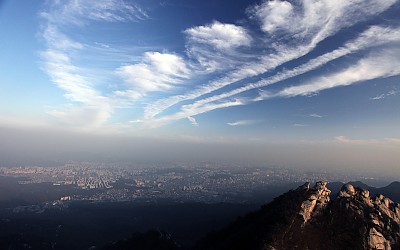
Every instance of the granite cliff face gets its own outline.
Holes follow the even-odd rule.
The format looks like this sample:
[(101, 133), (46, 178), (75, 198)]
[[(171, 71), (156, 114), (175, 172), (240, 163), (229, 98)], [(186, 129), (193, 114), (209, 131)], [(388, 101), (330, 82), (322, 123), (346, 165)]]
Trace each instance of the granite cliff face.
[(317, 182), (315, 186), (311, 190), (309, 187), (311, 183), (307, 183), (298, 188), (308, 191), (305, 201), (301, 202), (300, 210), (299, 214), (303, 217), (304, 222), (303, 226), (310, 219), (311, 219), (313, 214), (314, 215), (324, 210), (330, 200), (329, 196), (331, 192), (326, 186), (327, 182)]
[(239, 219), (224, 229), (208, 236), (197, 245), (195, 249), (326, 249), (400, 249), (400, 205), (381, 195), (370, 197), (369, 191), (348, 184), (344, 185), (335, 198), (330, 199), (331, 192), (326, 186), (327, 182), (318, 182), (312, 187), (307, 183), (278, 197), (272, 202), (264, 206), (258, 211)]
[[(352, 223), (356, 225), (358, 230), (357, 234), (361, 237), (361, 247), (364, 249), (400, 249), (400, 232), (399, 228), (400, 222), (400, 208), (398, 203), (395, 203), (382, 195), (378, 195), (374, 197), (370, 197), (369, 191), (358, 188), (346, 183), (339, 193), (329, 212), (336, 212), (332, 218), (333, 222)], [(341, 216), (338, 214), (340, 213), (344, 214)]]

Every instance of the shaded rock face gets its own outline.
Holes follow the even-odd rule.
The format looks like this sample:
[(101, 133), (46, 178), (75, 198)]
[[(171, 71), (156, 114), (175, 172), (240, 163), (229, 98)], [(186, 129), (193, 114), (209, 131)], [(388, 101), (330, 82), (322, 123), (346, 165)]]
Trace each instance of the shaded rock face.
[(317, 182), (311, 189), (309, 182), (294, 190), (289, 191), (263, 207), (258, 211), (248, 215), (233, 223), (225, 229), (211, 235), (200, 242), (196, 249), (325, 249), (400, 249), (400, 205), (381, 195), (371, 197), (369, 191), (348, 184), (344, 185), (336, 197), (331, 200), (329, 196), (331, 192), (326, 186), (327, 182)]

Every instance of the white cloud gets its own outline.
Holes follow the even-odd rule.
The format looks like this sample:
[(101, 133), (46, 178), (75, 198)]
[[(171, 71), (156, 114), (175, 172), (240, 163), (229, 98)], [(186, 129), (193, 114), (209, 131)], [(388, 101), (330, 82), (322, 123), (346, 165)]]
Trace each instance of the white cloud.
[(199, 125), (195, 118), (194, 118), (190, 116), (187, 117), (187, 118), (193, 126), (199, 126)]
[[(389, 50), (377, 51), (360, 60), (356, 64), (338, 72), (329, 75), (316, 78), (312, 80), (312, 83), (289, 87), (282, 90), (275, 94), (267, 93), (251, 101), (246, 100), (239, 103), (227, 101), (223, 102), (221, 108), (225, 108), (230, 106), (245, 105), (251, 102), (258, 101), (274, 97), (291, 97), (300, 95), (307, 96), (320, 91), (340, 86), (347, 86), (362, 81), (391, 76), (400, 74), (400, 59), (394, 51), (398, 51), (396, 48)], [(319, 66), (320, 60), (325, 61), (332, 57), (323, 55), (319, 58), (314, 59), (304, 65), (284, 73), (282, 77), (281, 75), (274, 76), (270, 79), (263, 80), (257, 83), (233, 90), (223, 94), (201, 99), (191, 104), (183, 105), (181, 109), (182, 111), (172, 115), (165, 116), (156, 120), (170, 121), (185, 118), (188, 116), (177, 115), (177, 114), (188, 113), (192, 116), (214, 110), (219, 108), (217, 101), (224, 99), (251, 89), (270, 85), (271, 81), (276, 82), (280, 81), (284, 78), (299, 74), (299, 72), (306, 72), (313, 68)], [(330, 52), (329, 55), (334, 55), (338, 52)]]
[(79, 55), (83, 53), (88, 46), (79, 42), (75, 41), (61, 31), (68, 25), (76, 25), (81, 26), (87, 24), (88, 20), (112, 22), (117, 22), (134, 21), (147, 18), (147, 14), (135, 5), (129, 4), (121, 0), (107, 0), (103, 1), (85, 0), (71, 0), (67, 1), (54, 1), (49, 4), (47, 10), (40, 13), (43, 22), (42, 29), (40, 34), (46, 43), (47, 49), (41, 52), (42, 66), (43, 71), (48, 74), (55, 85), (66, 92), (64, 96), (71, 101), (60, 109), (56, 109), (52, 108), (48, 113), (62, 122), (70, 125), (90, 128), (91, 127), (103, 125), (111, 116), (119, 101), (108, 97), (99, 90), (95, 79), (87, 75), (87, 69), (83, 68), (77, 66), (76, 61), (78, 61)]
[(236, 121), (227, 123), (227, 125), (232, 126), (239, 126), (252, 125), (260, 121), (256, 120), (238, 120), (240, 121)]
[(312, 44), (316, 44), (331, 34), (342, 28), (353, 24), (358, 21), (362, 20), (371, 15), (382, 12), (395, 3), (396, 0), (381, 1), (367, 0), (338, 0), (334, 1), (326, 0), (305, 0), (289, 2), (289, 1), (274, 0), (272, 1), (265, 1), (260, 5), (255, 6), (249, 10), (250, 14), (261, 22), (261, 26), (262, 30), (272, 35), (276, 34), (294, 36), (297, 38), (304, 38), (311, 39)]
[[(391, 6), (396, 0), (377, 2), (370, 0), (357, 0), (332, 2), (325, 0), (302, 0), (297, 2), (277, 1), (267, 1), (252, 8), (249, 12), (262, 23), (261, 27), (267, 34), (265, 39), (266, 43), (260, 48), (268, 52), (259, 56), (244, 53), (253, 40), (245, 28), (234, 24), (225, 24), (217, 22), (207, 25), (190, 28), (184, 31), (187, 37), (187, 56), (197, 60), (207, 71), (235, 69), (221, 77), (182, 94), (159, 100), (146, 107), (144, 117), (145, 124), (153, 122), (159, 124), (178, 119), (186, 118), (195, 123), (193, 116), (219, 108), (246, 104), (247, 102), (226, 99), (252, 89), (263, 87), (315, 69), (330, 61), (366, 47), (377, 45), (381, 40), (385, 41), (399, 33), (388, 35), (391, 31), (384, 32), (378, 26), (377, 31), (387, 36), (380, 36), (375, 32), (375, 37), (364, 33), (365, 37), (347, 44), (343, 47), (312, 60), (306, 64), (290, 70), (285, 70), (276, 75), (255, 83), (251, 83), (239, 88), (217, 95), (204, 98), (198, 98), (241, 80), (264, 73), (284, 63), (309, 53), (318, 43), (339, 30), (375, 14), (379, 13)], [(94, 116), (99, 120), (105, 121), (111, 114), (114, 106), (113, 100), (96, 90), (92, 80), (87, 78), (75, 64), (70, 50), (82, 50), (86, 46), (70, 39), (58, 29), (66, 24), (85, 25), (87, 20), (114, 22), (136, 21), (148, 18), (147, 14), (135, 5), (121, 0), (91, 1), (76, 0), (62, 3), (58, 1), (53, 4), (50, 11), (42, 14), (46, 19), (48, 28), (44, 32), (49, 48), (42, 55), (46, 71), (57, 85), (66, 91), (66, 97), (75, 102), (81, 102), (87, 111), (96, 106), (109, 115)], [(115, 99), (123, 98), (136, 100), (154, 91), (171, 91), (193, 75), (196, 71), (181, 57), (172, 53), (146, 52), (140, 62), (119, 67), (115, 72), (123, 79), (127, 87), (113, 92)], [(178, 113), (154, 119), (154, 117), (170, 107), (183, 101), (198, 99), (191, 104), (184, 105)], [(286, 41), (278, 35), (287, 33), (293, 39)], [(66, 111), (53, 113), (61, 118)], [(80, 113), (70, 109), (72, 113)], [(308, 95), (315, 92), (303, 93)], [(365, 43), (369, 39), (369, 44)]]
[(398, 94), (398, 91), (395, 89), (390, 90), (387, 94), (386, 92), (386, 96), (393, 96)]
[(135, 64), (122, 66), (115, 71), (129, 86), (129, 90), (125, 91), (118, 91), (114, 93), (121, 96), (131, 97), (135, 99), (141, 97), (149, 92), (156, 91), (164, 91), (172, 88), (177, 84), (181, 83), (184, 78), (189, 78), (190, 71), (182, 58), (174, 54), (154, 52), (146, 52), (143, 57), (142, 62)]
[[(267, 51), (275, 50), (275, 52), (264, 54), (259, 57), (249, 62), (242, 64), (222, 78), (217, 79), (188, 92), (183, 94), (173, 96), (156, 101), (145, 108), (145, 118), (149, 119), (159, 114), (168, 108), (183, 101), (194, 99), (220, 89), (238, 81), (264, 73), (284, 63), (300, 57), (308, 53), (315, 48), (317, 44), (326, 38), (334, 34), (339, 30), (354, 24), (371, 16), (378, 14), (387, 9), (397, 1), (395, 0), (389, 0), (384, 2), (371, 0), (356, 0), (350, 1), (344, 0), (336, 1), (322, 0), (316, 1), (304, 0), (298, 2), (301, 4), (292, 10), (294, 11), (289, 11), (291, 3), (273, 3), (276, 5), (283, 5), (285, 10), (277, 9), (274, 13), (273, 22), (275, 26), (271, 30), (276, 30), (283, 25), (286, 16), (290, 16), (286, 27), (293, 30), (289, 30), (288, 45), (281, 41), (279, 36), (272, 36), (268, 37), (269, 41), (264, 44)], [(262, 19), (262, 16), (258, 15), (267, 6), (269, 1), (262, 5), (258, 5), (250, 9), (249, 14)], [(292, 36), (301, 29), (302, 34), (295, 37)], [(211, 62), (210, 69), (219, 65)], [(379, 37), (377, 35), (372, 41), (377, 41)], [(205, 57), (205, 63), (209, 63)], [(355, 50), (350, 47), (346, 49)], [(292, 17), (292, 12), (296, 12)], [(278, 15), (283, 15), (281, 19)], [(297, 18), (301, 18), (298, 22)]]
[[(292, 49), (294, 50), (282, 52), (278, 54), (266, 56), (258, 60), (242, 64), (240, 67), (236, 65), (237, 69), (228, 73), (222, 77), (212, 81), (208, 84), (204, 84), (183, 94), (173, 96), (158, 100), (145, 108), (145, 118), (149, 119), (159, 114), (168, 108), (183, 101), (195, 99), (227, 86), (233, 83), (244, 79), (250, 77), (258, 75), (276, 67), (299, 56), (299, 49)], [(216, 67), (220, 64), (214, 62), (210, 62), (214, 64), (209, 67)], [(211, 63), (206, 60), (206, 64)]]
[(153, 119), (149, 119), (145, 120), (145, 124), (149, 127), (157, 127), (170, 123), (170, 122), (195, 116), (196, 115), (208, 112), (212, 110), (213, 110), (230, 107), (235, 106), (245, 105), (245, 101), (243, 100), (235, 99), (237, 100), (215, 103), (211, 103), (205, 106), (200, 107), (191, 109), (188, 109), (182, 108), (182, 110), (178, 112), (171, 115)]
[(96, 91), (90, 86), (90, 84), (86, 78), (79, 74), (79, 69), (72, 64), (69, 57), (65, 54), (59, 51), (51, 49), (41, 53), (41, 56), (44, 61), (44, 68), (45, 72), (49, 75), (54, 83), (59, 87), (67, 92), (65, 95), (70, 100), (78, 102), (88, 102), (91, 97), (97, 95)]
[(188, 36), (189, 42), (202, 44), (209, 45), (219, 50), (231, 50), (241, 46), (249, 46), (251, 42), (251, 38), (247, 32), (244, 28), (233, 24), (226, 24), (218, 22), (215, 22), (209, 25), (193, 27), (188, 29), (184, 31)]
[(391, 90), (386, 93), (380, 94), (374, 97), (371, 97), (370, 100), (381, 100), (391, 96), (397, 95), (398, 91), (394, 89)]
[(187, 29), (184, 32), (187, 38), (186, 51), (188, 56), (200, 64), (201, 70), (197, 65), (196, 67), (198, 71), (212, 72), (218, 70), (225, 70), (233, 67), (241, 63), (246, 56), (242, 53), (239, 52), (241, 47), (249, 47), (252, 40), (246, 29), (238, 25), (222, 23), (216, 21), (211, 24), (203, 26), (198, 26)]
[[(201, 99), (191, 104), (185, 105), (188, 107), (193, 107), (202, 105), (240, 94), (247, 91), (264, 87), (305, 73), (318, 68), (333, 60), (337, 59), (346, 55), (366, 48), (396, 41), (400, 41), (400, 28), (393, 29), (385, 28), (377, 26), (373, 26), (364, 32), (356, 39), (345, 44), (344, 46), (315, 58), (304, 64), (290, 70), (283, 71), (275, 75), (257, 82), (248, 84), (242, 87), (237, 88), (218, 95), (216, 95)], [(263, 98), (261, 96), (255, 99), (258, 100)], [(305, 95), (315, 94), (310, 92)]]
[(305, 95), (340, 86), (347, 86), (359, 82), (379, 78), (392, 76), (400, 74), (400, 58), (397, 56), (400, 52), (399, 48), (390, 50), (377, 51), (371, 54), (367, 57), (360, 60), (356, 64), (338, 72), (316, 78), (311, 81), (312, 83), (289, 87), (279, 92), (276, 96), (290, 96)]
[(78, 42), (72, 40), (64, 34), (59, 31), (56, 25), (48, 24), (46, 28), (44, 30), (42, 34), (42, 35), (46, 42), (48, 46), (49, 46), (54, 49), (62, 50), (79, 49), (83, 49), (84, 45)]
[(137, 21), (147, 19), (148, 17), (147, 13), (137, 5), (125, 2), (124, 0), (104, 0), (100, 1), (94, 0), (70, 0), (66, 1), (54, 1), (50, 7), (50, 11), (41, 13), (41, 16), (45, 18), (52, 23), (63, 24), (84, 25), (87, 20), (115, 22)]
[(378, 95), (369, 99), (373, 100), (380, 100), (385, 98), (385, 94), (382, 94)]
[(113, 109), (111, 104), (112, 102), (109, 98), (102, 96), (92, 85), (89, 80), (80, 73), (79, 69), (72, 64), (71, 60), (67, 54), (60, 51), (50, 49), (40, 54), (44, 62), (44, 70), (51, 78), (54, 84), (55, 84), (66, 92), (65, 97), (74, 103), (61, 111), (59, 110), (54, 110), (47, 112), (51, 115), (57, 118), (64, 123), (77, 126), (93, 126), (93, 125), (97, 126), (106, 121), (111, 115)]
[(118, 98), (119, 97), (125, 98), (129, 100), (137, 100), (145, 96), (143, 91), (134, 90), (130, 89), (131, 90), (127, 89), (129, 90), (122, 90), (114, 91), (114, 95)]
[(294, 14), (294, 9), (291, 3), (286, 1), (266, 1), (260, 6), (254, 7), (254, 13), (262, 22), (261, 26), (263, 31), (272, 33), (278, 29), (287, 28), (288, 22), (292, 21), (292, 17)]
[(334, 138), (336, 141), (340, 142), (344, 142), (345, 143), (351, 141), (349, 139), (344, 136), (338, 136)]
[(130, 123), (134, 123), (132, 124), (137, 123), (143, 123), (143, 120), (137, 119), (138, 120), (132, 120), (128, 122)]
[(310, 125), (306, 124), (302, 124), (296, 123), (292, 125), (295, 127), (307, 127)]
[(64, 96), (74, 103), (69, 105), (61, 110), (52, 110), (47, 113), (51, 115), (64, 123), (76, 126), (97, 126), (106, 121), (111, 115), (113, 109), (111, 100), (96, 90), (91, 82), (91, 79), (83, 75), (80, 68), (74, 65), (71, 55), (85, 47), (79, 43), (74, 41), (58, 30), (56, 26), (49, 24), (43, 32), (42, 35), (47, 44), (48, 49), (40, 53), (41, 58), (43, 62), (43, 70), (48, 74), (55, 85), (66, 92)]
[(309, 117), (317, 118), (321, 118), (324, 116), (320, 115), (313, 113), (314, 114), (309, 114)]

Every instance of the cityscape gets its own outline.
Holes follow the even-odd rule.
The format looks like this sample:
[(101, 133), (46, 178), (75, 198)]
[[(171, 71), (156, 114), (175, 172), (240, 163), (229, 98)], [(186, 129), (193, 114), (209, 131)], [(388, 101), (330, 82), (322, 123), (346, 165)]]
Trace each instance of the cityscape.
[[(319, 180), (348, 182), (356, 178), (347, 174), (299, 170), (276, 167), (232, 166), (227, 164), (203, 162), (197, 163), (154, 164), (152, 165), (112, 164), (85, 162), (73, 162), (56, 167), (27, 166), (23, 167), (0, 167), (0, 175), (17, 178), (20, 185), (51, 184), (53, 188), (63, 189), (63, 194), (58, 200), (65, 201), (105, 201), (109, 202), (128, 201), (151, 201), (166, 200), (179, 202), (190, 201), (210, 203), (221, 202), (244, 202), (256, 192), (291, 184), (295, 187), (298, 183), (315, 182)], [(367, 176), (357, 177), (361, 180), (374, 179)]]

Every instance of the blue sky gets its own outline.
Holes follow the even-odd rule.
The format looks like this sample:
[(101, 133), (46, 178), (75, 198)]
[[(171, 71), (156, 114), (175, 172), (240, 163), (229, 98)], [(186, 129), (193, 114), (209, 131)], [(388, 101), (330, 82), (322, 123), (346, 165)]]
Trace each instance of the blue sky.
[(397, 0), (357, 0), (235, 1), (204, 1), (184, 0), (168, 1), (140, 0), (136, 1), (110, 0), (99, 1), (83, 0), (49, 1), (6, 1), (0, 1), (0, 50), (0, 126), (16, 128), (60, 129), (64, 131), (132, 136), (214, 142), (250, 142), (287, 143), (310, 142), (357, 145), (372, 145), (392, 148), (400, 147), (400, 4)]

